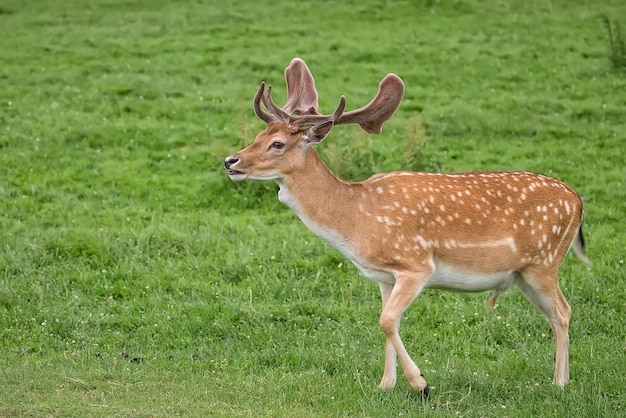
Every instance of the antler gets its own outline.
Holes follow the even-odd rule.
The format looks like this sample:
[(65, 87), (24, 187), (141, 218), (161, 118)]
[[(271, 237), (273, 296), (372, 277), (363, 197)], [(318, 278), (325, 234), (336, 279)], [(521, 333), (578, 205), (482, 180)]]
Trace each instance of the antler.
[(382, 125), (390, 118), (400, 105), (404, 92), (404, 84), (398, 75), (391, 73), (386, 75), (379, 85), (379, 89), (377, 94), (372, 101), (365, 106), (361, 108), (347, 112), (340, 117), (334, 124), (358, 123), (365, 132), (379, 134), (382, 129)]
[(286, 113), (299, 115), (310, 114), (319, 114), (317, 111), (319, 106), (318, 101), (318, 94), (315, 85), (314, 79), (309, 69), (303, 60), (299, 58), (294, 58), (286, 69), (284, 73), (288, 91), (287, 103), (282, 108)]
[[(380, 133), (383, 125), (393, 114), (401, 102), (404, 92), (404, 84), (398, 76), (390, 73), (380, 82), (377, 95), (364, 107), (344, 113), (345, 105), (345, 97), (341, 96), (339, 105), (332, 115), (323, 115), (318, 112), (318, 96), (313, 77), (303, 60), (299, 58), (294, 58), (285, 70), (285, 76), (288, 92), (286, 104), (280, 109), (271, 99), (271, 85), (265, 91), (265, 83), (261, 83), (254, 100), (254, 109), (257, 116), (266, 122), (279, 121), (296, 129), (332, 121), (336, 124), (358, 123), (367, 133)], [(261, 102), (267, 110), (262, 109)]]
[[(318, 96), (313, 77), (305, 62), (299, 58), (294, 58), (286, 69), (284, 73), (288, 91), (286, 104), (281, 108), (275, 105), (271, 97), (271, 86), (268, 86), (266, 94), (264, 94), (265, 83), (261, 83), (254, 100), (254, 108), (256, 115), (267, 123), (274, 121), (280, 121), (288, 125), (293, 122), (292, 114), (301, 115), (320, 115), (317, 110), (319, 106), (318, 103)], [(261, 101), (268, 111), (267, 113), (261, 107)]]
[(256, 115), (261, 119), (267, 123), (269, 123), (277, 119), (276, 117), (267, 112), (262, 109), (260, 104), (262, 99), (265, 87), (265, 83), (261, 82), (260, 86), (254, 98), (253, 105), (254, 110)]
[[(341, 117), (345, 108), (345, 97), (341, 96), (339, 104), (334, 113), (330, 115), (324, 115), (317, 113), (315, 107), (311, 106), (306, 114), (292, 116), (285, 111), (286, 106), (279, 108), (273, 101), (271, 97), (271, 85), (265, 91), (265, 83), (262, 82), (254, 99), (254, 108), (256, 115), (267, 123), (274, 121), (278, 121), (290, 126), (296, 130), (306, 127), (330, 121), (336, 123)], [(262, 110), (261, 102), (267, 110)]]

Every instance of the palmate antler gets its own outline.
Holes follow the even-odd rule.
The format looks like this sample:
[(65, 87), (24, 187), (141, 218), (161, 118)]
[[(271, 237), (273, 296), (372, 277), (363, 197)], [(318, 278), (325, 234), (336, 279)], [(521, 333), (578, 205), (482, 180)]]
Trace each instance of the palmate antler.
[[(301, 58), (294, 58), (285, 70), (285, 76), (288, 93), (286, 104), (280, 109), (273, 101), (271, 95), (271, 85), (265, 91), (265, 82), (261, 84), (254, 98), (254, 108), (256, 115), (267, 123), (278, 121), (290, 126), (295, 130), (306, 127), (333, 121), (334, 125), (342, 124), (357, 123), (368, 133), (380, 133), (383, 125), (393, 114), (398, 107), (402, 99), (404, 91), (404, 84), (398, 76), (391, 73), (384, 77), (380, 83), (378, 92), (374, 99), (364, 107), (344, 113), (345, 105), (345, 97), (341, 96), (339, 105), (332, 115), (323, 115), (318, 112), (318, 95), (312, 74)], [(261, 107), (262, 103), (266, 110)]]

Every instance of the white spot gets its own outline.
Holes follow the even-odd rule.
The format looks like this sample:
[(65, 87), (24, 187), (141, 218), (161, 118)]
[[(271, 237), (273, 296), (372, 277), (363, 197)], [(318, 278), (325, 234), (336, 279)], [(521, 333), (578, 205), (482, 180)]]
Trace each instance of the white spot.
[(569, 216), (570, 213), (570, 209), (571, 211), (569, 203), (566, 201), (564, 201), (564, 205), (566, 210), (566, 212)]
[(422, 248), (426, 249), (432, 247), (438, 248), (439, 247), (439, 243), (437, 241), (429, 240), (424, 239), (422, 236), (418, 235), (414, 237), (411, 239), (415, 242), (419, 243)]
[(444, 243), (444, 247), (449, 249), (457, 247), (456, 246), (456, 241), (453, 239), (450, 240), (445, 242)]
[(382, 194), (384, 191), (384, 189), (383, 188), (379, 186), (376, 190), (378, 194)]
[(368, 217), (372, 216), (371, 215), (363, 206), (364, 205), (360, 203), (358, 207), (360, 212), (364, 214)]

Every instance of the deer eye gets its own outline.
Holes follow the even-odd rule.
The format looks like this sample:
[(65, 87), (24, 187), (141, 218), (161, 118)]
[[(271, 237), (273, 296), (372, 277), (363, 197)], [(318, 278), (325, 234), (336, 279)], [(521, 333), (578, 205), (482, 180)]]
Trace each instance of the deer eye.
[(277, 150), (283, 149), (285, 144), (283, 142), (279, 141), (274, 141), (270, 146), (270, 148), (279, 149)]

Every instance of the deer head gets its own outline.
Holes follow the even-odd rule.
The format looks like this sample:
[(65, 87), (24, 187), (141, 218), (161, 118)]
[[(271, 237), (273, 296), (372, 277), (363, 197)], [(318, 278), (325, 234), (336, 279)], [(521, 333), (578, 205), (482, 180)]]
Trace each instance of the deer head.
[[(396, 74), (389, 74), (380, 82), (378, 92), (372, 101), (364, 107), (344, 113), (346, 99), (342, 95), (333, 114), (325, 115), (319, 113), (318, 96), (313, 76), (303, 60), (295, 57), (285, 71), (288, 96), (284, 106), (278, 107), (274, 102), (271, 95), (271, 87), (262, 82), (254, 98), (253, 104), (256, 115), (268, 124), (266, 129), (259, 133), (251, 145), (225, 159), (225, 165), (232, 180), (255, 179), (265, 180), (281, 178), (294, 167), (302, 166), (297, 162), (304, 158), (310, 145), (321, 142), (328, 134), (334, 125), (356, 123), (368, 133), (380, 133), (383, 125), (393, 114), (401, 102), (404, 91), (404, 84)], [(289, 158), (283, 158), (288, 154)]]

